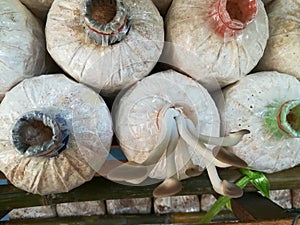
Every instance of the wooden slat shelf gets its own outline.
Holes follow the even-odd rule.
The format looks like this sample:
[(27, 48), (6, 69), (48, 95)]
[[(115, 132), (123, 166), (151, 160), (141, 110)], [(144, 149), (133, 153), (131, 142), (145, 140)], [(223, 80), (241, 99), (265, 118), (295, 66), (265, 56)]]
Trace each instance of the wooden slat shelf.
[[(0, 186), (0, 212), (4, 213), (16, 208), (49, 205), (68, 202), (74, 202), (98, 200), (120, 199), (152, 197), (152, 191), (157, 184), (146, 186), (129, 186), (112, 182), (102, 177), (94, 177), (91, 181), (67, 193), (55, 194), (41, 196), (28, 193), (17, 188), (10, 184)], [(96, 221), (106, 219), (104, 224), (140, 224), (136, 221), (147, 221), (151, 218), (159, 223), (163, 223), (171, 219), (171, 223), (177, 223), (181, 217), (183, 221), (188, 221), (188, 223), (197, 223), (203, 214), (202, 212), (193, 214), (189, 213), (174, 214), (158, 215), (154, 214), (146, 215), (134, 215), (109, 216), (109, 215), (89, 217), (76, 217), (76, 222), (83, 220), (87, 224), (91, 224), (100, 223)], [(271, 190), (287, 189), (300, 189), (300, 167), (296, 167), (291, 169), (271, 174), (266, 175), (270, 182)], [(214, 193), (210, 183), (206, 171), (201, 176), (192, 178), (182, 181), (183, 189), (178, 195), (198, 195), (210, 193)], [(224, 179), (231, 181), (235, 181), (242, 176), (237, 170), (231, 169), (220, 170), (220, 176)], [(42, 224), (53, 224), (60, 222), (67, 224), (76, 224), (66, 218), (42, 219)], [(41, 222), (41, 220), (22, 220), (22, 224), (37, 224), (37, 221)], [(252, 185), (248, 185), (245, 189), (245, 193), (257, 191)], [(19, 224), (18, 221), (9, 221), (4, 224)], [(255, 218), (255, 222), (258, 219), (264, 219), (268, 221), (266, 218)], [(289, 221), (291, 221), (292, 215), (288, 215)], [(5, 177), (0, 174), (0, 179)], [(283, 219), (280, 215), (278, 219)], [(64, 222), (69, 221), (69, 223)], [(127, 221), (126, 223), (122, 222)]]
[[(49, 218), (45, 219), (33, 219), (19, 220), (9, 221), (1, 224), (10, 225), (33, 225), (37, 224), (50, 225), (58, 224), (71, 225), (76, 225), (81, 224), (88, 225), (103, 224), (107, 225), (144, 224), (180, 224), (184, 223), (193, 224), (197, 224), (205, 213), (203, 212), (199, 212), (195, 213), (182, 213), (160, 214), (148, 214), (126, 215), (114, 215), (92, 216), (84, 217), (80, 216), (74, 217)], [(217, 221), (221, 221), (223, 218), (232, 219), (236, 218), (230, 212), (226, 211), (219, 214), (216, 218)]]
[(231, 206), (234, 213), (237, 218), (242, 222), (256, 221), (261, 220), (259, 221), (274, 219), (278, 219), (289, 218), (293, 215), (281, 207), (268, 199), (269, 198), (262, 197), (262, 195), (256, 192), (245, 192), (242, 198), (234, 199), (231, 200)]
[[(235, 223), (226, 223), (226, 225), (292, 225), (293, 221), (293, 219), (291, 218), (287, 219), (272, 220), (262, 221), (247, 222)], [(224, 223), (214, 223), (214, 225), (224, 225)]]

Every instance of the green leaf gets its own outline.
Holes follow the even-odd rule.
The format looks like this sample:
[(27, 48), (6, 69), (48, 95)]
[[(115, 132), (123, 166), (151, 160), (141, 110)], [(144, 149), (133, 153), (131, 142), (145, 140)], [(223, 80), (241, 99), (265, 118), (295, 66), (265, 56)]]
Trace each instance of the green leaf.
[(249, 177), (251, 179), (250, 181), (255, 187), (257, 189), (266, 197), (269, 198), (270, 184), (266, 176), (262, 172), (252, 171), (248, 169), (240, 169), (240, 172), (245, 175)]
[(270, 184), (267, 178), (263, 175), (261, 178), (253, 180), (251, 180), (251, 182), (263, 195), (264, 196), (268, 198), (270, 197), (269, 190), (270, 192)]
[[(238, 170), (245, 176), (240, 179), (240, 180), (236, 182), (236, 185), (242, 188), (242, 189), (250, 182), (266, 197), (270, 198), (269, 197), (270, 184), (267, 178), (262, 172), (252, 171), (248, 169), (243, 168)], [(230, 201), (231, 198), (227, 196), (222, 196), (218, 198), (218, 199), (200, 221), (200, 224), (203, 224), (211, 222), (214, 217), (226, 206), (231, 208)]]
[[(208, 211), (200, 221), (200, 224), (203, 224), (211, 222), (211, 221), (224, 207), (230, 200), (231, 198), (227, 196), (222, 196), (218, 198), (218, 199)], [(250, 178), (246, 176), (243, 176), (237, 183), (236, 181), (236, 185), (242, 188), (243, 188), (250, 182)]]
[(210, 223), (213, 218), (223, 209), (227, 202), (229, 202), (231, 198), (227, 196), (222, 196), (218, 198), (218, 199), (212, 206), (200, 221), (199, 223), (202, 224)]
[(232, 211), (231, 202), (232, 201), (228, 201), (226, 204), (226, 208), (231, 211)]

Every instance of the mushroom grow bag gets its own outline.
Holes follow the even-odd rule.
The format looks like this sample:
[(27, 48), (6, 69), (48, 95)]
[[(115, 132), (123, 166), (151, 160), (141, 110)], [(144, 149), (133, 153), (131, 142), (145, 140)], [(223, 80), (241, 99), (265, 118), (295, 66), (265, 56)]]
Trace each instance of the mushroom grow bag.
[(114, 1), (106, 0), (77, 0), (73, 1), (63, 0), (58, 0), (53, 2), (52, 6), (49, 12), (46, 25), (46, 32), (47, 48), (50, 54), (59, 66), (75, 79), (92, 87), (103, 95), (108, 96), (113, 95), (123, 88), (148, 75), (157, 62), (161, 54), (164, 42), (164, 35), (163, 20), (154, 4), (149, 0), (129, 0), (125, 1), (119, 0)]
[(12, 184), (25, 191), (41, 195), (55, 193), (66, 192), (90, 180), (101, 167), (108, 155), (112, 139), (112, 123), (110, 113), (106, 105), (100, 96), (92, 90), (84, 85), (75, 83), (61, 74), (46, 75), (24, 80), (7, 93), (0, 106), (0, 169)]
[(244, 136), (240, 143), (230, 149), (236, 154), (236, 155), (245, 160), (250, 168), (260, 171), (270, 173), (290, 168), (300, 163), (300, 154), (299, 150), (300, 140), (300, 128), (299, 124), (300, 112), (300, 83), (294, 76), (276, 72), (260, 72), (248, 75), (232, 86), (225, 89), (224, 94), (225, 103), (221, 112), (222, 120), (225, 133), (231, 131), (243, 129), (247, 129), (251, 132)]
[(164, 61), (197, 80), (209, 90), (213, 90), (218, 89), (236, 81), (251, 71), (256, 65), (263, 54), (269, 34), (268, 25), (268, 20), (263, 3), (259, 0), (252, 1), (248, 0), (213, 0), (207, 1), (189, 0), (185, 1), (179, 0), (174, 0), (171, 5), (166, 18), (166, 39), (167, 43), (164, 49), (164, 53), (161, 60)]
[[(225, 167), (232, 165), (231, 159), (225, 162), (220, 155), (217, 148), (211, 149), (217, 144), (221, 145), (227, 143), (227, 138), (219, 138), (220, 119), (216, 105), (206, 89), (194, 80), (173, 70), (168, 70), (151, 75), (145, 78), (119, 93), (114, 103), (112, 112), (115, 135), (129, 162), (109, 171), (107, 177), (112, 180), (144, 185), (152, 182), (150, 178), (158, 180), (165, 180), (153, 192), (154, 197), (165, 197), (176, 193), (182, 188), (179, 180), (198, 175), (206, 168), (217, 193), (238, 197), (242, 193), (226, 181), (221, 181), (217, 174), (216, 166)], [(232, 187), (233, 193), (228, 191)]]
[(0, 2), (0, 25), (1, 29), (0, 36), (0, 99), (2, 99), (6, 92), (12, 88), (16, 84), (26, 78), (42, 74), (45, 70), (45, 53), (46, 55), (45, 39), (42, 25), (25, 6), (16, 0), (5, 0)]
[(297, 0), (277, 0), (270, 3), (266, 8), (268, 13), (270, 34), (264, 54), (258, 65), (256, 69), (258, 71), (272, 71), (274, 70), (282, 73), (286, 73), (294, 76), (300, 79), (300, 66), (299, 62), (300, 54), (300, 20), (299, 22), (300, 14), (300, 2)]

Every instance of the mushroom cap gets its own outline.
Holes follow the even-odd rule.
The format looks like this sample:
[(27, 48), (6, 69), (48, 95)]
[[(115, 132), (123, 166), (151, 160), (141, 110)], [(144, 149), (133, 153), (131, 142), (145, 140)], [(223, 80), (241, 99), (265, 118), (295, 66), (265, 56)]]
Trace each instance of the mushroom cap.
[(110, 170), (107, 174), (107, 178), (114, 181), (123, 181), (138, 180), (138, 181), (142, 180), (142, 181), (146, 179), (148, 175), (148, 170), (149, 168), (145, 166), (132, 162), (126, 162)]
[(234, 184), (227, 181), (228, 180), (223, 180), (221, 186), (222, 184), (223, 194), (226, 196), (228, 196), (232, 198), (238, 198), (242, 196), (243, 194), (243, 190), (241, 188)]
[(220, 161), (229, 165), (234, 166), (240, 168), (244, 168), (248, 166), (246, 162), (234, 154), (226, 148), (222, 147), (214, 147), (212, 151), (215, 158)]
[(300, 156), (299, 152), (300, 138), (278, 138), (266, 128), (263, 116), (267, 109), (268, 105), (276, 103), (280, 104), (290, 100), (300, 99), (300, 85), (298, 80), (294, 77), (286, 74), (275, 72), (259, 72), (247, 76), (243, 78), (235, 84), (225, 89), (224, 93), (225, 105), (218, 108), (223, 110), (220, 113), (225, 134), (234, 131), (242, 129), (246, 129), (251, 132), (245, 135), (239, 143), (231, 148), (233, 153), (246, 162), (250, 168), (261, 171), (270, 173), (293, 167), (300, 163)]
[(189, 177), (191, 177), (198, 176), (202, 174), (202, 168), (198, 167), (200, 166), (193, 165), (195, 166), (191, 166), (185, 170), (185, 174)]
[(156, 198), (166, 197), (174, 195), (181, 191), (182, 187), (182, 186), (181, 182), (177, 181), (179, 180), (175, 178), (169, 178), (165, 180), (162, 183), (156, 187), (153, 192), (153, 196)]
[[(47, 75), (26, 79), (7, 93), (0, 106), (0, 170), (4, 173), (11, 183), (17, 187), (32, 193), (43, 194), (66, 192), (78, 186), (91, 179), (104, 163), (109, 153), (113, 134), (112, 129), (112, 123), (110, 113), (104, 101), (96, 92), (85, 86), (72, 81), (62, 74), (56, 74), (54, 75)], [(50, 115), (58, 113), (61, 117), (65, 119), (70, 129), (69, 141), (66, 149), (57, 156), (49, 158), (39, 157), (27, 157), (19, 153), (13, 144), (11, 134), (11, 130), (18, 119), (24, 114), (35, 109), (47, 111)]]

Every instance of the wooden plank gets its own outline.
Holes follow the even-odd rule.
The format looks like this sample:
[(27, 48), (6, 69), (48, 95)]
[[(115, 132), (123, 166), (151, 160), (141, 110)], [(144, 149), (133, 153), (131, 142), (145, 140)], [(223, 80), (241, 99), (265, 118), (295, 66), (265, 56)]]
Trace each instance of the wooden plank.
[(291, 214), (286, 211), (281, 207), (273, 202), (269, 199), (264, 197), (260, 194), (256, 192), (251, 192), (249, 193), (245, 193), (241, 198), (233, 199), (231, 200), (231, 204), (234, 215), (242, 222), (245, 222), (261, 220), (276, 220), (286, 218), (290, 218)]
[(293, 219), (291, 218), (287, 219), (274, 220), (260, 221), (246, 222), (230, 223), (215, 223), (212, 225), (292, 225), (293, 221)]
[[(45, 205), (68, 202), (89, 201), (97, 200), (116, 199), (141, 198), (148, 197), (152, 197), (152, 191), (157, 184), (145, 186), (135, 186), (118, 184), (101, 177), (95, 177), (92, 181), (88, 182), (81, 186), (67, 193), (55, 194), (44, 196), (30, 194), (24, 191), (18, 189), (11, 185), (6, 185), (0, 186), (0, 210), (9, 210), (15, 208)], [(278, 189), (285, 189), (288, 187), (292, 189), (300, 187), (300, 167), (295, 167), (295, 168), (281, 172), (267, 175), (271, 185), (271, 189), (277, 190)], [(212, 188), (206, 172), (204, 172), (201, 176), (192, 178), (182, 181), (183, 187), (182, 191), (177, 195), (199, 195), (207, 193), (215, 193)], [(220, 176), (233, 182), (241, 176), (239, 172), (235, 170), (220, 170)], [(248, 185), (245, 189), (246, 192), (255, 191), (255, 187)]]
[[(206, 212), (199, 212), (197, 213), (183, 213), (161, 214), (153, 214), (123, 215), (114, 215), (92, 216), (84, 216), (61, 217), (41, 219), (35, 219), (13, 220), (4, 222), (0, 222), (0, 225), (33, 225), (37, 224), (50, 225), (58, 224), (71, 225), (85, 224), (86, 225), (103, 224), (108, 225), (145, 224), (199, 224), (199, 222), (205, 213)], [(275, 220), (261, 220), (249, 222), (233, 222), (237, 219), (228, 211), (222, 211), (215, 219), (213, 224), (216, 225), (278, 225), (293, 225), (294, 218), (290, 218)], [(300, 224), (295, 221), (294, 225)]]
[[(85, 224), (86, 225), (102, 224), (109, 225), (124, 225), (129, 224), (133, 225), (138, 224), (178, 224), (182, 223), (189, 224), (198, 224), (201, 219), (205, 213), (203, 212), (199, 212), (197, 213), (183, 213), (161, 214), (147, 214), (125, 215), (113, 215), (91, 216), (84, 216), (63, 217), (57, 218), (35, 219), (13, 220), (1, 223), (0, 224), (7, 225), (33, 225), (37, 224), (50, 225), (58, 224), (71, 225)], [(234, 219), (233, 214), (227, 211), (225, 212), (221, 212), (216, 219), (219, 221), (225, 219), (231, 221)]]

